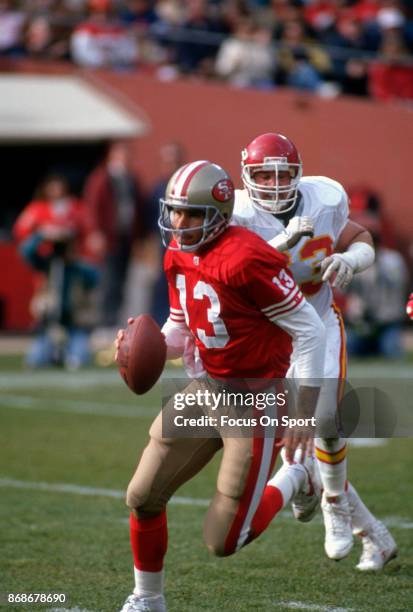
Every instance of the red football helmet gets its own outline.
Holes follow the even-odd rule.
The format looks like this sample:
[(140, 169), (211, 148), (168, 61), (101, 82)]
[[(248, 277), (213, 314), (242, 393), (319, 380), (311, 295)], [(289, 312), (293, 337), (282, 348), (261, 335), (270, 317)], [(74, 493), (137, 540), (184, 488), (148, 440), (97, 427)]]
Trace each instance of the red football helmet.
[[(259, 209), (274, 214), (278, 214), (288, 212), (294, 207), (297, 197), (298, 184), (302, 174), (302, 162), (296, 147), (287, 137), (276, 133), (265, 133), (255, 138), (242, 152), (242, 179), (254, 206)], [(273, 171), (275, 176), (274, 185), (262, 185), (254, 182), (254, 174), (258, 171)], [(291, 178), (288, 184), (280, 184), (278, 173), (288, 171)]]

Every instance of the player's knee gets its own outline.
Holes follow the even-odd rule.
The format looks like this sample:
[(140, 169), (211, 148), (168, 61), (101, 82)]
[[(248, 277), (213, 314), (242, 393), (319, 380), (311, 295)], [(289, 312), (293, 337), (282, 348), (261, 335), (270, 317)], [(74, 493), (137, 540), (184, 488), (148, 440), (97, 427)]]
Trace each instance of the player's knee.
[(226, 547), (224, 542), (206, 542), (206, 545), (210, 553), (218, 557), (227, 557), (231, 555), (235, 552), (235, 549), (231, 549), (227, 547)]
[(140, 511), (144, 507), (147, 500), (149, 492), (144, 490), (143, 488), (137, 487), (134, 483), (130, 483), (127, 490), (126, 497), (126, 504), (131, 510)]

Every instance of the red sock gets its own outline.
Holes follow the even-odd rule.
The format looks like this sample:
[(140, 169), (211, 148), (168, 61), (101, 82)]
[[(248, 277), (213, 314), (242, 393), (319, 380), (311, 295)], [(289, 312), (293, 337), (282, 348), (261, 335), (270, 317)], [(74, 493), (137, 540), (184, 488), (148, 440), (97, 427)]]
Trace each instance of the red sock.
[(167, 550), (168, 537), (166, 512), (164, 511), (157, 516), (143, 519), (137, 518), (135, 514), (131, 512), (130, 517), (130, 538), (134, 559), (134, 564), (136, 568), (142, 571), (153, 572), (161, 571), (163, 566), (163, 560)]
[(283, 499), (281, 491), (276, 487), (267, 485), (264, 490), (263, 494), (255, 514), (251, 523), (251, 535), (248, 539), (249, 542), (259, 536), (267, 527), (274, 517), (283, 507)]

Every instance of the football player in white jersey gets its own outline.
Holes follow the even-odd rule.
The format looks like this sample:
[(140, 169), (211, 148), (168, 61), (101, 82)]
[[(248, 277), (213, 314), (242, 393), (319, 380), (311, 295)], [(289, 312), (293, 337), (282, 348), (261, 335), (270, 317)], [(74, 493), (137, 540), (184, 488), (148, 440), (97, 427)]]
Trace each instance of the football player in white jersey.
[[(232, 224), (244, 226), (260, 235), (271, 245), (286, 254), (296, 281), (325, 324), (327, 332), (327, 346), (324, 376), (330, 380), (324, 395), (320, 395), (319, 410), (321, 415), (335, 416), (347, 367), (344, 325), (339, 309), (334, 303), (331, 286), (343, 288), (350, 282), (354, 274), (368, 268), (374, 261), (371, 236), (364, 228), (348, 219), (348, 200), (346, 192), (338, 182), (325, 177), (303, 177), (301, 158), (294, 144), (282, 134), (268, 133), (256, 137), (242, 152), (242, 178), (245, 189), (237, 191)], [(360, 535), (363, 543), (363, 552), (357, 568), (361, 570), (379, 570), (396, 555), (397, 547), (386, 527), (371, 514), (346, 478), (346, 439), (339, 437), (325, 439), (315, 438), (315, 449), (324, 489), (322, 507), (326, 531), (325, 548), (327, 556), (337, 560), (343, 558), (350, 552), (353, 542), (352, 533)], [(293, 353), (288, 376), (294, 377), (296, 357)], [(300, 508), (293, 508), (296, 518), (300, 518)]]

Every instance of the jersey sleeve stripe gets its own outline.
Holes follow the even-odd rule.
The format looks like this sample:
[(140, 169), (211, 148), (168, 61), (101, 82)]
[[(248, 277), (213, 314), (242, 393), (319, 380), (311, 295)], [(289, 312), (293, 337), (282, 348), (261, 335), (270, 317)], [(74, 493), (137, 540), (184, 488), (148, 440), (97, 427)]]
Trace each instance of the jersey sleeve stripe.
[(266, 314), (270, 314), (270, 313), (274, 308), (278, 308), (281, 307), (285, 304), (290, 301), (290, 299), (296, 295), (299, 290), (298, 286), (296, 286), (293, 290), (285, 299), (280, 302), (271, 305), (262, 309), (262, 311)]
[(277, 305), (273, 305), (270, 311), (269, 311), (264, 314), (268, 317), (271, 317), (281, 310), (282, 310), (289, 306), (292, 302), (296, 302), (296, 300), (302, 297), (302, 293), (297, 288), (297, 291), (292, 292), (288, 299)]
[(172, 321), (177, 322), (185, 322), (185, 317), (184, 315), (180, 316), (173, 314), (175, 313), (170, 313), (170, 317), (169, 317)]
[(170, 307), (170, 312), (176, 314), (176, 315), (180, 315), (183, 314), (183, 310), (182, 309), (178, 309)]
[(177, 327), (187, 327), (186, 324), (185, 320), (177, 320), (170, 317), (169, 317), (168, 321)]
[(299, 301), (294, 300), (294, 303), (283, 309), (275, 315), (270, 318), (271, 322), (276, 322), (277, 320), (278, 319), (283, 317), (288, 314), (290, 314), (295, 311), (300, 309), (305, 303), (305, 301), (302, 294), (301, 294), (298, 300)]

